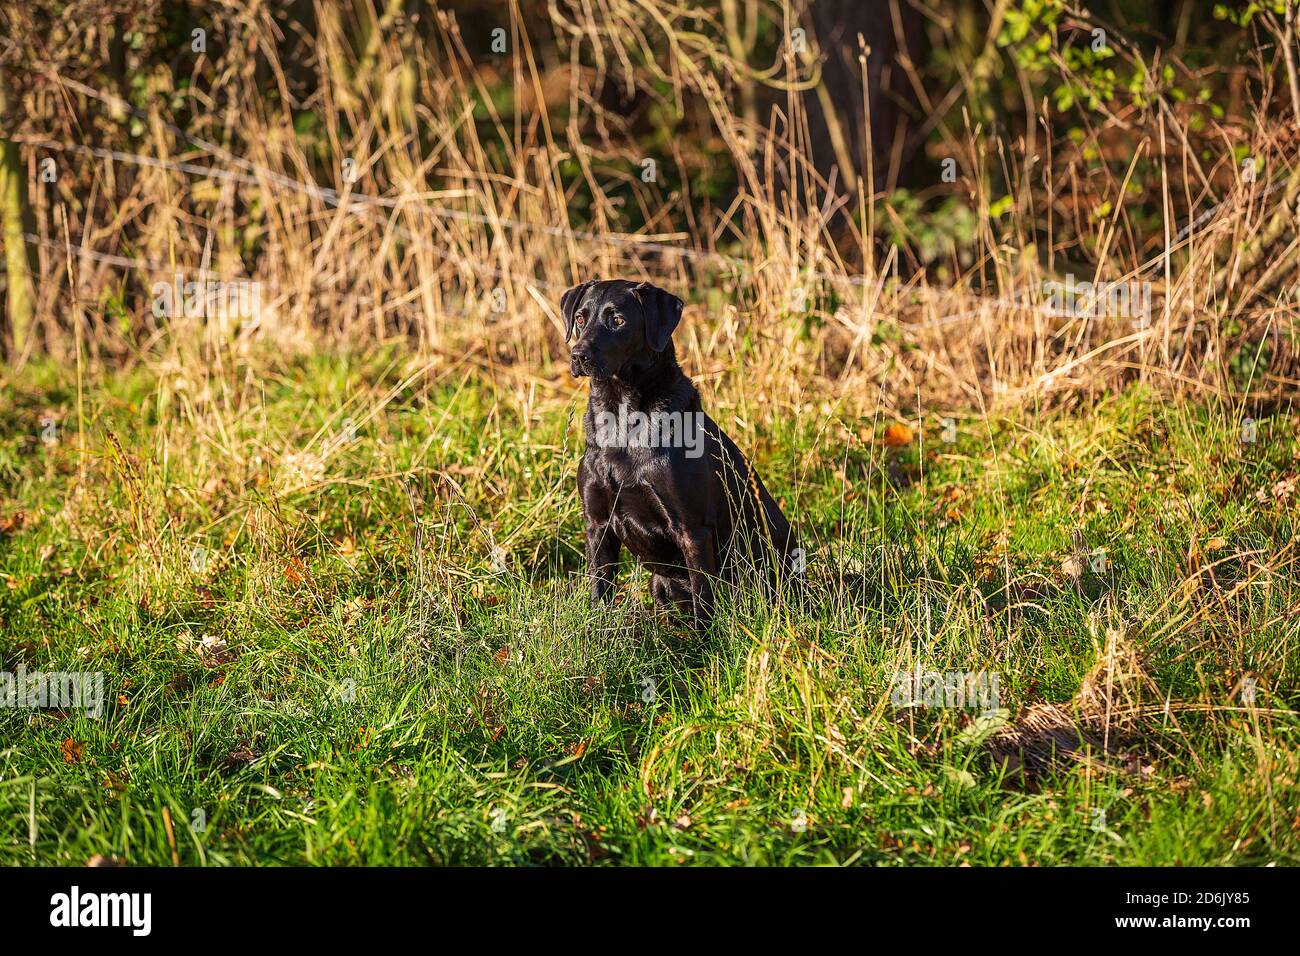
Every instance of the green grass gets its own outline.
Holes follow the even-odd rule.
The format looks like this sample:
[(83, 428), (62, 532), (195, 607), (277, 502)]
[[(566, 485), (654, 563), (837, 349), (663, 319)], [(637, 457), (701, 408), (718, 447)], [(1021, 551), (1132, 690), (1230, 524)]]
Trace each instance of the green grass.
[[(0, 710), (0, 863), (82, 864), (97, 853), (133, 864), (561, 864), (1300, 864), (1296, 526), (1297, 417), (1283, 411), (1260, 419), (1257, 441), (1243, 445), (1236, 414), (1133, 391), (1067, 412), (1035, 411), (959, 420), (954, 444), (941, 442), (938, 418), (926, 418), (923, 444), (884, 448), (878, 422), (762, 407), (740, 389), (705, 399), (757, 465), (809, 545), (810, 606), (785, 610), (726, 596), (714, 630), (700, 636), (651, 614), (645, 579), (625, 563), (619, 603), (595, 615), (586, 608), (575, 479), (582, 395), (562, 379), (539, 388), (454, 367), (404, 383), (394, 356), (290, 362), (265, 375), (178, 383), (176, 372), (120, 372), (87, 381), (79, 416), (75, 373), (42, 365), (0, 392), (0, 670), (104, 671), (106, 710), (97, 721), (76, 710)], [(1145, 713), (1114, 755), (1026, 779), (999, 769), (970, 738), (975, 710), (891, 707), (892, 674), (910, 668), (994, 672), (1012, 718), (1036, 702), (1068, 703), (1099, 658), (1108, 630), (1139, 655)], [(1110, 569), (1073, 580), (1061, 570), (1075, 530), (1108, 554)], [(1258, 681), (1254, 707), (1243, 706), (1237, 686), (1245, 675)], [(58, 443), (42, 443), (42, 416), (59, 419)]]

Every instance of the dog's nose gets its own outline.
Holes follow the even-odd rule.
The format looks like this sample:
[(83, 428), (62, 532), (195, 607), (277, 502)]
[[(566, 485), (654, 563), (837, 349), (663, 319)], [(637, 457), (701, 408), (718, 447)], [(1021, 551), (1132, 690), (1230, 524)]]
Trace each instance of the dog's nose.
[(588, 350), (582, 346), (578, 346), (573, 349), (571, 353), (571, 367), (575, 374), (580, 374), (589, 368), (590, 354)]

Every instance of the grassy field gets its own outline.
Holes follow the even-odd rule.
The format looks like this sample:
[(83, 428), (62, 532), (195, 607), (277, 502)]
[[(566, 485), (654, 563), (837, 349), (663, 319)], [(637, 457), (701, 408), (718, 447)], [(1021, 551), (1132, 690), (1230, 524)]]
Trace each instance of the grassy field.
[[(1296, 513), (1299, 416), (1284, 410), (1261, 416), (1249, 441), (1238, 409), (1168, 402), (1138, 386), (1079, 407), (900, 422), (860, 417), (830, 389), (776, 402), (733, 373), (704, 384), (706, 405), (753, 458), (809, 546), (807, 607), (772, 607), (727, 597), (713, 631), (699, 636), (651, 613), (645, 577), (627, 564), (617, 605), (601, 614), (587, 610), (575, 476), (585, 391), (554, 366), (532, 381), (464, 359), (423, 367), (394, 352), (273, 362), (261, 371), (189, 376), (164, 365), (100, 374), (41, 364), (0, 385), (0, 668), (104, 672), (104, 708), (97, 720), (76, 709), (0, 709), (0, 864), (255, 864), (599, 863), (603, 864), (1300, 864)], [(997, 675), (998, 707), (895, 706), (895, 674), (913, 669)], [(1033, 715), (1063, 714), (1082, 750), (1045, 752)]]

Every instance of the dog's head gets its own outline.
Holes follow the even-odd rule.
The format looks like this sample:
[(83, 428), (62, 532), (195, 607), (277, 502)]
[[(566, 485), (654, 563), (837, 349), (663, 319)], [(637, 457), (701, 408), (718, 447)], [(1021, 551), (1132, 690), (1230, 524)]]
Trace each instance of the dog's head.
[(595, 379), (607, 379), (651, 364), (655, 354), (664, 352), (681, 317), (684, 305), (681, 299), (648, 283), (635, 283), (624, 280), (592, 280), (571, 288), (562, 295), (561, 302), (567, 341), (577, 335), (571, 351), (571, 372), (576, 377), (588, 375)]

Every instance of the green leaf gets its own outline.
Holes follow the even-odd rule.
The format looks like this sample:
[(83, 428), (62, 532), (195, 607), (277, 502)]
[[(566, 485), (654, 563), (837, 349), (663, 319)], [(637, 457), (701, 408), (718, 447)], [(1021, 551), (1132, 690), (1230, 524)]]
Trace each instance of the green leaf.
[(959, 746), (970, 747), (978, 746), (1010, 724), (1010, 712), (1004, 709), (998, 709), (981, 714), (957, 735), (956, 742)]

